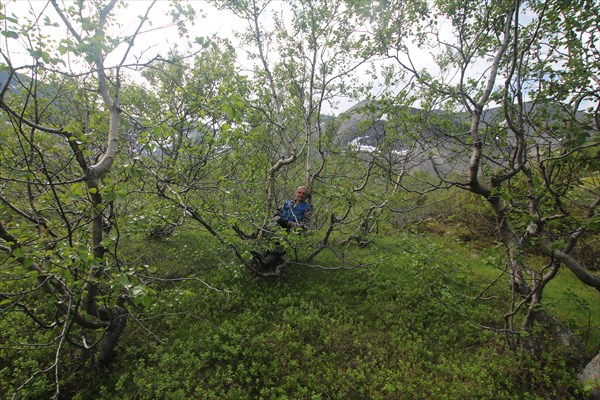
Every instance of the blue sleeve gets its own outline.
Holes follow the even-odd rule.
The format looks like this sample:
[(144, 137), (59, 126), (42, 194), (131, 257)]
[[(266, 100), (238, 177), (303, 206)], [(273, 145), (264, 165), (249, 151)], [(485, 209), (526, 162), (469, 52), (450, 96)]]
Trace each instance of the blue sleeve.
[(292, 217), (291, 200), (289, 200), (285, 202), (282, 208), (282, 219), (286, 221), (288, 221), (293, 218)]

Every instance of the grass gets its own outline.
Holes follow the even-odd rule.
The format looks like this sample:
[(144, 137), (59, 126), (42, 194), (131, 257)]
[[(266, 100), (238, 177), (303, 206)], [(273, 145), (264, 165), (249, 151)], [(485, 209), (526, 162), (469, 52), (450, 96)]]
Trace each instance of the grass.
[[(600, 348), (600, 318), (600, 301), (597, 290), (583, 284), (573, 273), (563, 266), (555, 277), (544, 290), (543, 302), (548, 311), (579, 336), (588, 357), (593, 357)], [(470, 261), (463, 263), (468, 279), (477, 287), (481, 288), (498, 279), (494, 294), (506, 295), (508, 278), (505, 271), (505, 260), (504, 249), (502, 245), (495, 244), (490, 240), (484, 243), (480, 240), (472, 241), (463, 241), (456, 239), (464, 235), (462, 224), (453, 224), (446, 221), (442, 223), (432, 219), (421, 224), (419, 231), (428, 233), (427, 237), (445, 246), (452, 247), (456, 257), (450, 258), (456, 260), (461, 257)], [(541, 267), (547, 260), (529, 254), (528, 265)]]
[[(149, 244), (140, 242), (130, 248), (130, 253), (143, 253), (171, 276), (195, 274), (203, 279), (160, 284), (160, 293), (148, 316), (159, 314), (164, 316), (129, 324), (126, 336), (120, 344), (120, 354), (110, 378), (74, 390), (75, 398), (86, 398), (96, 391), (104, 398), (137, 399), (153, 398), (170, 399), (200, 398), (205, 399), (409, 399), (420, 398), (457, 399), (461, 398), (504, 399), (578, 398), (580, 390), (572, 370), (561, 359), (560, 352), (544, 354), (536, 360), (512, 351), (500, 335), (480, 328), (470, 321), (498, 327), (502, 322), (496, 304), (473, 301), (469, 296), (481, 290), (488, 277), (498, 274), (491, 255), (473, 254), (469, 246), (435, 235), (401, 235), (379, 239), (370, 249), (348, 248), (350, 258), (367, 266), (354, 269), (327, 270), (302, 266), (292, 266), (283, 280), (265, 281), (252, 277), (209, 244), (209, 238), (188, 231), (162, 243)], [(338, 253), (328, 253), (317, 259), (317, 266), (336, 268), (346, 265)]]
[[(502, 290), (495, 290), (489, 301), (474, 300), (476, 295), (501, 273), (501, 249), (480, 248), (474, 242), (464, 243), (442, 233), (398, 233), (379, 238), (366, 249), (351, 245), (321, 254), (312, 266), (291, 265), (283, 279), (261, 280), (244, 270), (206, 234), (196, 231), (182, 231), (161, 242), (130, 238), (123, 246), (122, 262), (132, 267), (145, 266), (161, 279), (147, 282), (156, 293), (145, 308), (136, 312), (119, 343), (117, 360), (106, 374), (94, 374), (75, 350), (64, 350), (61, 389), (63, 398), (144, 399), (464, 399), (570, 399), (585, 398), (562, 349), (549, 337), (546, 343), (548, 351), (534, 357), (509, 347), (504, 336), (477, 326), (501, 327), (505, 301)], [(551, 308), (581, 335), (591, 353), (599, 343), (591, 332), (598, 331), (600, 308), (592, 293), (562, 272), (560, 284), (550, 288), (546, 298)], [(50, 348), (41, 348), (11, 359), (11, 364), (0, 362), (0, 382), (20, 382), (52, 357)], [(22, 398), (46, 398), (52, 394), (54, 375), (52, 370), (21, 392)], [(501, 278), (498, 285), (499, 289), (507, 282)]]

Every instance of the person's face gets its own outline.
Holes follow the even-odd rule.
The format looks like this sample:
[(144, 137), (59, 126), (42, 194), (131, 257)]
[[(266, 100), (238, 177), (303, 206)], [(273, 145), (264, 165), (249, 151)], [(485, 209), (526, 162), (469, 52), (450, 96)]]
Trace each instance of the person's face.
[(308, 194), (306, 189), (297, 189), (296, 194), (296, 200), (299, 201), (305, 201), (307, 197)]

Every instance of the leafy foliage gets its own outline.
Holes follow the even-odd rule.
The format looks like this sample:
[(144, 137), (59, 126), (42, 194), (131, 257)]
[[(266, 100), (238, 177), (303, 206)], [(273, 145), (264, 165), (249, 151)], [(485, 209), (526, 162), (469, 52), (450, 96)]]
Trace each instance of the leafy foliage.
[[(218, 264), (218, 243), (204, 234), (189, 231), (176, 233), (168, 239), (150, 244), (143, 239), (129, 240), (126, 257), (133, 263), (149, 263), (161, 278), (150, 283), (159, 295), (146, 310), (163, 317), (146, 319), (140, 314), (138, 323), (131, 325), (121, 342), (119, 357), (112, 375), (92, 382), (83, 375), (64, 384), (63, 389), (77, 399), (98, 393), (104, 398), (131, 398), (149, 397), (172, 398), (240, 398), (319, 397), (346, 398), (354, 396), (387, 399), (424, 397), (459, 398), (466, 392), (481, 398), (577, 398), (582, 396), (573, 369), (554, 353), (544, 353), (539, 361), (525, 354), (517, 356), (497, 334), (481, 329), (471, 321), (499, 327), (503, 324), (493, 310), (502, 302), (509, 301), (500, 287), (497, 300), (482, 302), (474, 297), (488, 283), (484, 276), (498, 271), (497, 261), (482, 262), (484, 254), (442, 237), (404, 234), (380, 239), (373, 246), (377, 252), (352, 246), (352, 258), (371, 266), (354, 269), (325, 270), (298, 266), (290, 269), (285, 280), (274, 282), (257, 280), (223, 256)], [(336, 268), (349, 265), (334, 254), (323, 253), (316, 264)], [(211, 243), (215, 245), (199, 248), (198, 243)], [(201, 271), (203, 281), (193, 277)], [(600, 311), (593, 306), (594, 316)]]
[[(3, 345), (0, 349), (0, 386), (11, 396), (35, 399), (53, 394), (85, 399), (98, 389), (105, 398), (318, 398), (456, 398), (468, 393), (479, 398), (575, 398), (581, 395), (571, 363), (574, 345), (563, 350), (551, 311), (583, 338), (586, 352), (597, 349), (595, 298), (577, 282), (599, 289), (593, 247), (598, 239), (598, 123), (596, 2), (581, 1), (575, 13), (566, 12), (563, 1), (321, 1), (289, 1), (290, 19), (273, 13), (272, 24), (264, 24), (270, 1), (213, 1), (249, 27), (237, 37), (247, 49), (252, 73), (241, 70), (235, 48), (225, 39), (201, 37), (181, 49), (143, 61), (130, 53), (155, 2), (150, 5), (133, 34), (123, 34), (115, 13), (127, 5), (120, 1), (98, 1), (64, 5), (52, 0), (40, 16), (2, 15), (3, 29), (0, 145), (0, 321)], [(313, 190), (314, 219), (306, 231), (271, 230), (271, 212), (301, 183)], [(268, 275), (252, 267), (251, 254), (276, 247), (287, 250), (285, 268)], [(380, 84), (381, 92), (339, 118), (324, 118), (323, 107), (340, 96), (361, 98)], [(439, 76), (414, 64), (412, 41), (433, 50)], [(174, 0), (171, 11), (181, 38), (186, 38), (185, 19), (195, 12)], [(369, 152), (347, 144), (374, 131), (373, 145)], [(13, 50), (22, 47), (34, 62), (18, 65)], [(360, 113), (366, 116), (349, 134), (342, 129)], [(69, 34), (60, 41), (48, 32), (50, 27), (61, 27)], [(125, 68), (143, 69), (130, 81)], [(122, 352), (109, 368), (117, 342)], [(479, 251), (456, 241), (476, 241)], [(378, 70), (381, 56), (389, 61)], [(359, 81), (362, 73), (374, 81)], [(524, 345), (531, 352), (514, 352)]]
[[(449, 290), (456, 290), (466, 283), (460, 276), (467, 263), (464, 253), (445, 249), (442, 244), (432, 246), (431, 239), (406, 236), (385, 241), (376, 247), (382, 255), (371, 268), (332, 272), (301, 268), (292, 270), (288, 279), (275, 285), (248, 281), (244, 275), (234, 278), (228, 286), (230, 293), (204, 298), (200, 321), (184, 320), (183, 325), (201, 325), (199, 330), (190, 329), (194, 345), (185, 352), (201, 360), (199, 372), (190, 374), (190, 387), (219, 397), (232, 395), (278, 397), (328, 396), (342, 398), (354, 395), (385, 398), (435, 396), (445, 393), (450, 398), (460, 397), (465, 388), (484, 397), (493, 397), (504, 386), (528, 384), (498, 377), (510, 371), (512, 362), (495, 364), (496, 371), (484, 366), (502, 345), (497, 339), (448, 311), (442, 303)], [(488, 307), (476, 301), (463, 305), (467, 316), (494, 324)], [(473, 346), (480, 348), (469, 361), (465, 360), (465, 350)], [(353, 258), (372, 257), (366, 250), (354, 250)], [(333, 268), (337, 265), (332, 257), (325, 257), (324, 261)], [(462, 379), (445, 379), (446, 373)], [(203, 385), (198, 385), (198, 377), (202, 377)], [(225, 388), (221, 382), (231, 382)], [(550, 391), (561, 389), (541, 388)], [(156, 371), (165, 370), (157, 366)]]

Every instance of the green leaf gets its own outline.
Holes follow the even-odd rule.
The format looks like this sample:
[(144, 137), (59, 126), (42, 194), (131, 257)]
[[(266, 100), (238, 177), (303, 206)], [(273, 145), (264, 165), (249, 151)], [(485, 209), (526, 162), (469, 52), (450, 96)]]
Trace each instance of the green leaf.
[(17, 32), (12, 31), (1, 31), (2, 35), (8, 38), (18, 39), (19, 35)]
[(18, 247), (12, 250), (12, 255), (16, 258), (20, 258), (24, 256), (24, 252), (22, 248)]
[(95, 29), (97, 25), (91, 18), (87, 17), (83, 18), (82, 19), (82, 28), (87, 31), (91, 31)]
[(5, 20), (13, 23), (17, 23), (19, 22), (18, 19), (10, 16), (8, 16), (0, 12), (0, 21)]
[(136, 286), (132, 288), (131, 292), (134, 297), (141, 296), (139, 295), (144, 295), (145, 291), (143, 286)]
[(126, 199), (126, 195), (125, 193), (120, 191), (116, 193), (115, 200), (118, 203), (124, 203)]
[(104, 195), (104, 199), (108, 202), (114, 201), (116, 198), (116, 196), (115, 192), (109, 191), (111, 192), (106, 192), (102, 195)]

